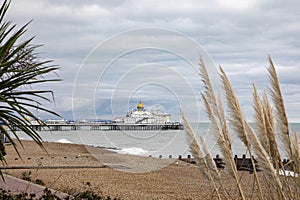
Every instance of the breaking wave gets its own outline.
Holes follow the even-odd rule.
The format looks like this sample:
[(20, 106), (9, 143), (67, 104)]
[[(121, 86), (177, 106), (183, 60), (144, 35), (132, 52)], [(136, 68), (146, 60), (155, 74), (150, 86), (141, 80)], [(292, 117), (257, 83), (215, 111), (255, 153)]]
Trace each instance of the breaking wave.
[(54, 142), (61, 143), (67, 143), (71, 144), (72, 142), (68, 140), (63, 138), (64, 139), (60, 139)]
[(119, 150), (116, 151), (119, 153), (124, 154), (139, 155), (147, 155), (149, 152), (148, 151), (138, 147), (129, 147), (127, 148), (123, 148)]

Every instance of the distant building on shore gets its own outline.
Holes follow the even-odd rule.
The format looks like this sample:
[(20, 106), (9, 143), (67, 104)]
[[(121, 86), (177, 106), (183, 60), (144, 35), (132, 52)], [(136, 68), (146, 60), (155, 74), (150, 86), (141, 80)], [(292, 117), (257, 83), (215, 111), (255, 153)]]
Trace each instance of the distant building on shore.
[(125, 117), (119, 117), (113, 120), (113, 122), (120, 124), (168, 124), (170, 123), (171, 115), (167, 113), (164, 112), (158, 108), (156, 109), (152, 109), (149, 111), (145, 109), (141, 101), (140, 101), (135, 109), (128, 112)]

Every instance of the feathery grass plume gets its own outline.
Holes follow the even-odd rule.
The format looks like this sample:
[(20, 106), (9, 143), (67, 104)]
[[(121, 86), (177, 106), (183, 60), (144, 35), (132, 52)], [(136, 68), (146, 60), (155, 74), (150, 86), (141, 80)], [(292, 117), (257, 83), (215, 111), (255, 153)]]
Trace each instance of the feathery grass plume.
[(232, 149), (231, 144), (231, 139), (230, 137), (228, 125), (226, 119), (224, 108), (221, 95), (222, 94), (218, 93), (218, 102), (217, 106), (219, 111), (219, 117), (220, 123), (222, 127), (224, 139), (225, 139), (228, 145), (228, 148)]
[(286, 152), (290, 159), (293, 157), (292, 154), (293, 153), (291, 147), (292, 147), (290, 139), (288, 123), (287, 115), (286, 114), (284, 102), (280, 87), (279, 81), (274, 65), (270, 56), (268, 57), (269, 61), (269, 69), (268, 67), (269, 78), (271, 85), (270, 91), (271, 95), (275, 108), (276, 112), (275, 113), (279, 134), (280, 137)]
[[(218, 187), (217, 186), (214, 178), (220, 179), (219, 178), (219, 174), (214, 172), (215, 168), (210, 168), (211, 163), (209, 164), (208, 164), (206, 159), (196, 137), (194, 132), (186, 118), (182, 110), (180, 108), (180, 113), (183, 120), (184, 129), (187, 137), (188, 142), (189, 141), (191, 141), (190, 146), (190, 150), (202, 175), (206, 178), (211, 181), (217, 194), (219, 200), (221, 198)], [(210, 172), (213, 171), (212, 173)]]
[[(218, 103), (215, 96), (214, 90), (209, 77), (206, 66), (202, 57), (200, 57), (200, 73), (201, 79), (204, 85), (205, 90), (204, 94), (205, 94), (206, 99), (210, 105), (211, 106), (213, 115), (215, 115), (218, 120), (216, 120), (217, 124), (221, 126), (223, 128), (228, 130), (224, 132), (227, 133), (229, 133), (224, 110), (221, 97), (219, 93)], [(224, 139), (226, 140), (230, 147), (231, 149), (231, 141), (229, 135), (225, 134), (224, 136), (223, 134)]]
[[(229, 166), (225, 168), (231, 176), (235, 178), (236, 176), (236, 168), (234, 162), (234, 161), (232, 158), (232, 151), (231, 147), (227, 141), (225, 140), (224, 133), (225, 131), (221, 128), (219, 126), (216, 118), (212, 110), (211, 106), (206, 97), (202, 92), (201, 95), (205, 105), (207, 115), (211, 122), (211, 128), (212, 132), (216, 135), (218, 145), (224, 157), (225, 166)], [(232, 163), (233, 161), (233, 165)]]
[(201, 55), (200, 60), (200, 73), (201, 79), (204, 85), (205, 91), (205, 95), (207, 98), (207, 99), (211, 105), (214, 114), (216, 114), (219, 118), (219, 111), (218, 111), (216, 98), (214, 92), (214, 90), (209, 77), (206, 66), (202, 57)]
[(220, 120), (224, 123), (226, 122), (226, 118), (223, 104), (222, 97), (220, 92), (218, 92), (217, 101), (218, 112), (220, 116)]
[(236, 182), (240, 195), (242, 199), (245, 199), (243, 191), (241, 186), (240, 183), (235, 162), (233, 158), (233, 155), (230, 143), (224, 138), (224, 135), (229, 135), (228, 129), (224, 128), (225, 127), (224, 125), (221, 129), (218, 124), (215, 116), (213, 112), (210, 104), (206, 97), (203, 93), (201, 93), (206, 109), (207, 114), (211, 122), (211, 126), (212, 132), (216, 135), (217, 139), (217, 143), (222, 153), (224, 162), (226, 167), (225, 168), (229, 175), (233, 177)]
[[(268, 70), (268, 74), (271, 85), (270, 91), (273, 102), (275, 109), (275, 116), (277, 124), (278, 130), (281, 142), (283, 145), (285, 151), (289, 158), (292, 162), (291, 165), (294, 171), (295, 167), (294, 158), (295, 158), (293, 146), (291, 142), (289, 131), (288, 122), (288, 120), (285, 109), (284, 100), (281, 91), (278, 77), (276, 71), (275, 67), (270, 56), (268, 58), (270, 64)], [(275, 158), (274, 160), (276, 161), (276, 157), (278, 161), (279, 162), (275, 162), (276, 166), (279, 163), (280, 167), (284, 169), (284, 167), (282, 164), (278, 149), (277, 148), (277, 144), (275, 144), (271, 150), (273, 150), (273, 155)], [(288, 189), (287, 195), (292, 195), (292, 189), (291, 189), (287, 179), (285, 178), (283, 183), (284, 187)], [(274, 131), (270, 133), (273, 133), (275, 136), (276, 129), (274, 124)], [(276, 167), (277, 173), (279, 173), (278, 168), (279, 167)]]
[(229, 134), (229, 132), (221, 97), (219, 94), (218, 105), (217, 103), (212, 85), (204, 62), (202, 58), (200, 60), (200, 74), (202, 78), (202, 82), (203, 82), (206, 89), (205, 94), (201, 93), (202, 98), (204, 102), (208, 116), (211, 122), (211, 128), (213, 132), (216, 136), (218, 145), (222, 153), (226, 171), (233, 177), (236, 182), (241, 198), (245, 199), (242, 188), (240, 184), (236, 166), (233, 156)]
[(296, 133), (294, 134), (293, 147), (294, 152), (293, 154), (293, 158), (294, 162), (291, 164), (293, 164), (294, 178), (295, 187), (294, 192), (295, 190), (294, 195), (295, 193), (294, 199), (300, 199), (300, 150), (299, 146), (298, 137)]
[(299, 146), (298, 137), (296, 133), (294, 133), (294, 139), (292, 143), (293, 147), (293, 161), (292, 166), (294, 173), (295, 192), (293, 193), (295, 194), (294, 199), (300, 199), (300, 150)]
[[(299, 178), (300, 172), (300, 147), (299, 145), (297, 133), (295, 131), (294, 135), (294, 139), (292, 143), (293, 153), (293, 157), (295, 172), (298, 173), (298, 181), (300, 181), (300, 176)], [(300, 188), (300, 183), (299, 186)]]
[(223, 84), (223, 88), (224, 88), (227, 105), (229, 109), (230, 113), (230, 121), (233, 126), (234, 129), (238, 136), (244, 144), (248, 147), (250, 146), (249, 142), (248, 142), (246, 133), (245, 128), (245, 119), (236, 96), (235, 95), (230, 83), (229, 79), (224, 71), (220, 66), (219, 68), (221, 73), (220, 74), (221, 79)]
[(182, 110), (180, 108), (180, 113), (183, 120), (183, 124), (186, 135), (187, 140), (190, 144), (189, 148), (196, 162), (199, 167), (201, 173), (205, 178), (209, 179), (209, 172), (208, 166), (205, 159), (204, 160), (204, 155), (200, 146), (194, 133), (194, 132), (186, 118)]
[(263, 106), (264, 112), (265, 118), (264, 116), (266, 126), (267, 134), (269, 141), (269, 149), (270, 155), (273, 161), (274, 167), (275, 165), (277, 170), (278, 168), (278, 164), (281, 163), (280, 152), (279, 154), (278, 146), (276, 140), (276, 130), (274, 117), (272, 108), (269, 101), (267, 96), (265, 92), (263, 95)]
[[(293, 152), (294, 158), (293, 158), (295, 165), (294, 163), (296, 172), (296, 174), (297, 172), (299, 176), (300, 174), (299, 175), (300, 171), (300, 151), (299, 144), (298, 140), (297, 133), (294, 133), (294, 140), (292, 146), (293, 144), (293, 148), (294, 154)], [(299, 178), (298, 178), (300, 182), (300, 178), (298, 175)], [(300, 188), (300, 183), (299, 186)]]
[[(253, 106), (255, 113), (255, 124), (257, 131), (258, 138), (261, 144), (261, 148), (257, 140), (253, 132), (250, 132), (249, 137), (250, 142), (253, 146), (254, 151), (258, 157), (257, 158), (259, 163), (263, 163), (260, 167), (264, 169), (263, 173), (267, 173), (266, 177), (272, 177), (268, 179), (270, 180), (274, 179), (273, 169), (269, 166), (271, 161), (273, 167), (276, 166), (276, 169), (279, 170), (277, 161), (276, 157), (273, 157), (274, 153), (274, 145), (277, 145), (275, 140), (274, 129), (273, 130), (274, 124), (274, 119), (270, 105), (267, 98), (266, 93), (264, 93), (263, 98), (263, 103), (261, 100), (257, 92), (255, 85), (253, 83), (253, 95), (254, 101)], [(262, 151), (265, 150), (266, 156)]]
[(213, 177), (217, 179), (221, 178), (220, 177), (220, 174), (215, 162), (211, 154), (208, 149), (207, 145), (203, 136), (200, 136), (200, 139), (202, 146), (205, 157), (204, 157), (209, 168), (215, 176)]
[(253, 85), (253, 97), (254, 101), (253, 106), (255, 113), (255, 115), (254, 120), (259, 139), (262, 145), (269, 156), (270, 156), (270, 152), (269, 139), (267, 134), (267, 130), (266, 126), (265, 117), (263, 106), (260, 98), (257, 92), (257, 90), (254, 84)]
[(255, 164), (252, 154), (251, 149), (251, 147), (247, 137), (247, 132), (246, 127), (248, 124), (245, 119), (239, 103), (237, 98), (235, 95), (230, 82), (226, 74), (220, 65), (220, 70), (221, 74), (220, 75), (225, 93), (227, 105), (229, 109), (230, 115), (230, 121), (232, 124), (234, 129), (238, 136), (248, 149), (252, 166), (253, 166), (255, 182), (258, 189), (258, 195), (259, 199), (263, 199), (263, 195), (261, 187), (259, 182)]
[(248, 123), (247, 123), (245, 128), (246, 128), (247, 133), (249, 141), (251, 142), (253, 149), (257, 157), (256, 157), (260, 165), (259, 165), (265, 175), (272, 185), (276, 187), (276, 190), (281, 198), (282, 199), (286, 199), (285, 195), (284, 194), (281, 182), (279, 178), (278, 174), (276, 174), (275, 168), (274, 168), (269, 156), (268, 155), (263, 147), (259, 141), (259, 140), (254, 132)]
[[(215, 120), (215, 125), (218, 126), (218, 129), (228, 129), (223, 133), (229, 133), (224, 110), (220, 93), (219, 92), (218, 98), (218, 102), (217, 102), (213, 88), (207, 71), (206, 66), (201, 56), (200, 61), (200, 76), (202, 77), (202, 81), (204, 85), (205, 90), (204, 95), (202, 92), (201, 95), (202, 97), (206, 106), (207, 113), (210, 119), (213, 115)], [(222, 134), (222, 136), (231, 148), (231, 141), (229, 135), (230, 134)]]

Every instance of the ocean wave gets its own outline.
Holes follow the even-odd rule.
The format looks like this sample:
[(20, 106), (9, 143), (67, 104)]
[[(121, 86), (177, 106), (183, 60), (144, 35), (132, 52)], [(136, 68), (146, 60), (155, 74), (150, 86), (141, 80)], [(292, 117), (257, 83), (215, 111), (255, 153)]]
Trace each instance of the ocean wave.
[(72, 142), (64, 138), (62, 139), (60, 139), (54, 142), (61, 143), (67, 143), (71, 144)]
[(138, 147), (129, 147), (127, 148), (123, 148), (119, 150), (115, 150), (119, 153), (124, 154), (139, 155), (147, 155), (148, 153), (148, 151)]

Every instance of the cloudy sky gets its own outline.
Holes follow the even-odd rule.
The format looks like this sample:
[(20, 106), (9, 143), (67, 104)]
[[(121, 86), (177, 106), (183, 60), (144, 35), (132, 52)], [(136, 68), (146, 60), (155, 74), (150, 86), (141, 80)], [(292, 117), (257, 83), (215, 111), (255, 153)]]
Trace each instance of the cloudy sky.
[[(18, 1), (14, 0), (11, 4), (7, 18), (21, 26), (33, 18), (33, 21), (28, 28), (27, 37), (35, 35), (34, 44), (45, 44), (40, 50), (44, 59), (50, 59), (60, 66), (59, 75), (64, 81), (46, 86), (55, 91), (56, 106), (46, 104), (68, 119), (76, 119), (91, 118), (108, 119), (125, 114), (130, 109), (141, 99), (147, 107), (157, 104), (173, 115), (173, 120), (179, 120), (178, 109), (180, 105), (192, 120), (206, 120), (199, 93), (203, 89), (201, 85), (197, 70), (198, 61), (200, 54), (205, 57), (209, 68), (221, 65), (227, 73), (240, 100), (241, 105), (250, 121), (252, 117), (252, 83), (256, 84), (260, 92), (268, 88), (266, 68), (268, 64), (267, 56), (270, 54), (276, 66), (280, 80), (290, 121), (300, 121), (300, 13), (300, 4), (296, 1), (247, 0), (241, 1), (237, 0), (185, 1), (106, 1), (92, 0), (88, 1), (70, 0), (26, 0)], [(49, 117), (40, 112), (42, 118)], [(215, 73), (215, 69), (211, 69), (211, 73)]]

